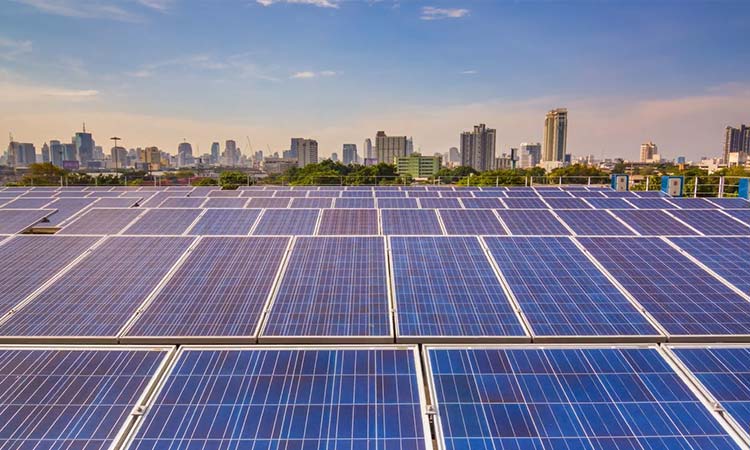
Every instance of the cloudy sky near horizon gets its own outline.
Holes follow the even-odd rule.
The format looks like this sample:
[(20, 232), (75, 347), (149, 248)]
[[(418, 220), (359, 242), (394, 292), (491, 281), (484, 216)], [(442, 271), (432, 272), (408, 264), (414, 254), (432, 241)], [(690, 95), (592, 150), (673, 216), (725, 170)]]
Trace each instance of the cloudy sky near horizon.
[(361, 143), (381, 128), (389, 134), (414, 136), (415, 146), (428, 155), (458, 145), (459, 132), (481, 122), (498, 129), (498, 154), (525, 141), (540, 141), (545, 111), (557, 107), (569, 108), (569, 151), (576, 155), (636, 158), (640, 142), (654, 140), (665, 157), (719, 155), (725, 125), (750, 121), (750, 11), (743, 0), (244, 0), (0, 0), (0, 131), (39, 145), (51, 139), (67, 140), (85, 122), (99, 144), (109, 147), (108, 136), (119, 135), (127, 147), (155, 145), (172, 153), (184, 138), (207, 153), (211, 142), (235, 139), (246, 152), (248, 135), (255, 149), (286, 150), (291, 136), (317, 138), (323, 155), (339, 152), (344, 142)]

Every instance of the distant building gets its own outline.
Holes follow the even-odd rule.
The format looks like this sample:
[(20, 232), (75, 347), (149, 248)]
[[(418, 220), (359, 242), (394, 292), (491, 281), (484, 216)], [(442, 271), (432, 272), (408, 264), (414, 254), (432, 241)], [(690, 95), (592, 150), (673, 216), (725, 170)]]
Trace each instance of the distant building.
[(409, 155), (396, 158), (395, 162), (398, 174), (403, 175), (408, 175), (414, 178), (428, 178), (436, 175), (441, 168), (442, 160), (441, 156), (423, 156), (419, 153), (413, 153)]
[(210, 163), (213, 164), (217, 164), (220, 162), (221, 154), (220, 146), (219, 142), (213, 142), (211, 146), (210, 157)]
[(8, 165), (12, 167), (25, 167), (36, 162), (36, 150), (34, 144), (30, 143), (22, 143), (14, 141), (11, 141), (8, 146), (6, 152), (6, 160)]
[(62, 144), (64, 149), (64, 157), (63, 161), (78, 161), (77, 150), (75, 144), (71, 143), (70, 144), (66, 143), (67, 144)]
[(363, 159), (371, 159), (376, 157), (373, 151), (373, 147), (372, 142), (370, 138), (366, 138), (364, 142), (363, 151)]
[(334, 162), (338, 162), (338, 154), (335, 152), (333, 152), (330, 159)]
[(94, 160), (94, 150), (95, 144), (91, 133), (87, 133), (84, 124), (83, 131), (75, 134), (72, 139), (72, 142), (75, 147), (77, 157), (82, 167), (86, 167), (88, 162)]
[(449, 148), (448, 157), (448, 162), (451, 163), (460, 163), (461, 161), (461, 155), (458, 148), (454, 147)]
[(177, 166), (182, 167), (189, 166), (194, 164), (194, 160), (192, 147), (190, 143), (186, 142), (183, 142), (178, 145), (177, 158)]
[(517, 149), (511, 147), (511, 153), (509, 154), (504, 153), (499, 157), (495, 158), (493, 162), (492, 170), (508, 170), (516, 168), (517, 158)]
[[(744, 153), (745, 157), (750, 151), (750, 127), (744, 124), (737, 128), (727, 126), (725, 130), (724, 143), (724, 153), (723, 158), (725, 163), (729, 165), (730, 163), (730, 153)], [(737, 155), (734, 159), (736, 160), (743, 159), (744, 156)]]
[(273, 157), (268, 157), (264, 159), (263, 166), (264, 171), (270, 175), (282, 174), (291, 168), (297, 166), (297, 160), (293, 159)]
[(407, 140), (406, 147), (406, 154), (408, 155), (414, 152), (414, 150), (413, 137), (409, 137)]
[(676, 164), (686, 164), (686, 157), (684, 156), (678, 156), (675, 161), (676, 161)]
[(117, 146), (111, 148), (110, 153), (111, 164), (111, 168), (116, 169), (124, 168), (128, 166), (128, 151), (123, 147)]
[(475, 125), (473, 131), (467, 131), (460, 134), (460, 142), (461, 165), (471, 167), (478, 171), (486, 171), (492, 169), (495, 156), (496, 136), (496, 130), (487, 128), (485, 124)]
[(162, 163), (162, 159), (160, 150), (156, 147), (148, 147), (144, 149), (139, 149), (139, 160), (145, 169), (153, 171), (161, 170)]
[(646, 143), (640, 145), (640, 162), (645, 163), (650, 163), (655, 161), (653, 160), (660, 160), (658, 149), (657, 145), (650, 141)]
[(64, 159), (65, 147), (57, 140), (50, 140), (49, 144), (50, 158), (52, 164), (58, 167), (62, 167), (62, 162)]
[(49, 163), (50, 161), (50, 148), (46, 142), (45, 142), (43, 146), (41, 151), (42, 153), (42, 162), (45, 163)]
[(93, 159), (98, 161), (102, 161), (105, 157), (103, 147), (101, 146), (94, 146)]
[(222, 159), (222, 164), (228, 166), (235, 166), (239, 163), (241, 154), (234, 140), (225, 140), (225, 148)]
[(567, 109), (563, 108), (558, 108), (548, 112), (545, 119), (544, 130), (544, 143), (542, 157), (542, 162), (564, 162), (566, 151), (567, 132), (568, 120)]
[(408, 141), (406, 136), (387, 136), (384, 131), (378, 131), (376, 135), (376, 159), (381, 163), (393, 164), (396, 158), (399, 158), (407, 155)]
[(291, 152), (295, 154), (295, 158), (297, 159), (299, 167), (305, 167), (306, 165), (318, 162), (318, 144), (316, 140), (301, 138), (292, 138), (291, 143)]
[(538, 143), (521, 143), (519, 148), (518, 159), (518, 167), (523, 169), (535, 167), (541, 162), (542, 144), (537, 142)]
[(363, 165), (366, 166), (373, 166), (378, 164), (378, 160), (375, 158), (365, 158), (363, 162)]
[(343, 144), (342, 154), (343, 160), (343, 164), (347, 165), (355, 163), (358, 161), (357, 150), (356, 144)]

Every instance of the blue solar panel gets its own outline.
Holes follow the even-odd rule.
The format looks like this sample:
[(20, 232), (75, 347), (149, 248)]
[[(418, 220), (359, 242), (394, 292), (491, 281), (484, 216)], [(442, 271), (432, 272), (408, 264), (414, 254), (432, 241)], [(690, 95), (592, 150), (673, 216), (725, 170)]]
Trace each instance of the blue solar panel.
[[(327, 190), (313, 191), (309, 191), (308, 198), (339, 198), (342, 191), (342, 188), (334, 187), (330, 187), (335, 189)], [(328, 186), (322, 186), (319, 188), (328, 188)]]
[(545, 235), (570, 235), (570, 231), (548, 210), (496, 210), (498, 215), (509, 229), (512, 235), (528, 235), (532, 236)]
[(705, 235), (716, 236), (720, 236), (724, 235), (729, 236), (743, 236), (750, 235), (750, 227), (719, 210), (670, 210), (671, 214), (693, 227)]
[(746, 224), (750, 224), (750, 210), (742, 209), (725, 209), (724, 212)]
[(279, 198), (299, 198), (307, 196), (307, 191), (303, 190), (298, 190), (294, 191), (290, 190), (277, 190), (274, 197)]
[(243, 190), (240, 195), (243, 197), (262, 198), (273, 197), (276, 191), (270, 190)]
[(462, 197), (461, 201), (465, 208), (470, 209), (502, 209), (506, 207), (499, 198), (474, 198)]
[(97, 235), (116, 234), (121, 231), (138, 217), (143, 211), (139, 209), (125, 208), (112, 209), (104, 208), (91, 208), (63, 227), (57, 234), (93, 234)]
[(742, 198), (711, 198), (707, 200), (723, 208), (729, 209), (733, 209), (750, 208), (750, 202)]
[(63, 198), (52, 201), (48, 206), (49, 208), (58, 210), (49, 217), (46, 226), (57, 226), (79, 213), (94, 203), (97, 199), (89, 198)]
[[(248, 199), (243, 197), (212, 197), (205, 199), (201, 206), (205, 208), (243, 208), (248, 201)], [(162, 205), (163, 208), (166, 205)]]
[(715, 272), (746, 293), (750, 293), (750, 267), (747, 263), (750, 259), (750, 238), (736, 237), (700, 237), (698, 238), (670, 238), (670, 240)]
[(439, 198), (440, 196), (439, 192), (435, 191), (421, 191), (409, 190), (408, 193), (408, 197), (417, 198)]
[(90, 337), (116, 337), (119, 331), (192, 242), (192, 238), (171, 237), (111, 237), (38, 295), (30, 302), (12, 314), (8, 320), (0, 325), (0, 336)]
[(334, 202), (334, 208), (375, 208), (375, 200), (372, 198), (337, 198)]
[(209, 191), (207, 195), (209, 197), (239, 197), (242, 193), (242, 191), (236, 190), (223, 190), (217, 187), (216, 189)]
[(677, 207), (673, 204), (667, 201), (663, 198), (630, 198), (626, 201), (635, 206), (635, 207), (639, 209), (676, 209)]
[(571, 191), (570, 193), (573, 197), (582, 198), (604, 198), (604, 197), (600, 191)]
[(5, 209), (39, 209), (52, 202), (55, 199), (48, 197), (43, 198), (19, 198), (11, 201), (2, 206)]
[(702, 198), (669, 198), (668, 202), (672, 203), (678, 206), (683, 209), (714, 209), (718, 208), (718, 206)]
[(626, 200), (618, 198), (587, 198), (586, 202), (593, 206), (596, 209), (632, 209), (635, 207), (629, 202), (631, 199)]
[(545, 198), (546, 203), (553, 209), (591, 209), (592, 207), (587, 203), (583, 200), (579, 198)]
[(507, 208), (512, 209), (547, 209), (548, 207), (539, 197), (535, 197), (533, 198), (507, 198), (502, 200), (505, 204)]
[(333, 200), (330, 198), (293, 198), (289, 208), (331, 208)]
[(643, 315), (638, 312), (633, 305), (582, 252), (570, 238), (537, 237), (533, 238), (488, 238), (485, 241), (529, 323), (535, 336), (649, 336), (653, 337), (659, 334)]
[[(474, 191), (473, 193), (474, 197), (479, 198), (507, 198), (506, 191), (500, 191), (495, 190), (491, 191)], [(537, 197), (536, 195), (527, 192), (523, 194), (525, 197), (532, 196)]]
[(482, 210), (478, 209), (470, 209), (466, 210), (458, 209), (442, 209), (439, 213), (445, 227), (447, 234), (452, 235), (506, 235), (507, 233), (492, 210), (486, 209)]
[(649, 191), (638, 191), (637, 193), (639, 197), (644, 198), (652, 198), (665, 197), (664, 193), (658, 190), (655, 191), (653, 190)]
[(378, 235), (378, 211), (375, 209), (328, 209), (322, 211), (322, 215), (318, 231), (318, 235)]
[(629, 191), (619, 191), (607, 190), (603, 190), (602, 193), (605, 197), (612, 198), (636, 198), (639, 196), (635, 192)]
[(449, 209), (462, 208), (462, 205), (457, 198), (423, 198), (419, 200), (421, 208), (431, 209), (440, 208)]
[(411, 198), (377, 198), (377, 207), (381, 209), (392, 208), (418, 208), (417, 199)]
[(103, 349), (59, 348), (37, 349), (6, 347), (0, 350), (0, 447), (4, 449), (68, 449), (103, 450), (116, 447), (118, 433), (134, 420), (132, 413), (167, 354), (167, 350)]
[(288, 244), (289, 237), (214, 237), (201, 240), (184, 262), (127, 332), (127, 337), (151, 336), (174, 337), (224, 337), (247, 338), (255, 336), (264, 307), (270, 296), (272, 286)]
[(55, 212), (55, 209), (32, 210), (0, 209), (0, 234), (15, 234), (23, 231), (38, 223)]
[(630, 236), (635, 234), (619, 221), (606, 210), (560, 210), (555, 213), (578, 235), (599, 236)]
[(693, 236), (698, 234), (693, 230), (661, 210), (614, 210), (613, 213), (642, 235), (647, 236)]
[(431, 370), (431, 391), (437, 410), (437, 438), (446, 450), (472, 449), (553, 450), (725, 450), (742, 448), (654, 348), (542, 348), (538, 347), (450, 349), (427, 347), (428, 363)]
[(261, 338), (340, 337), (348, 337), (370, 341), (392, 341), (392, 336), (384, 238), (380, 237), (301, 237), (296, 239), (282, 279), (271, 306)]
[(94, 206), (98, 208), (129, 208), (134, 206), (139, 203), (142, 199), (142, 197), (119, 197), (115, 198), (101, 198), (97, 200)]
[(142, 216), (127, 228), (123, 230), (122, 234), (133, 235), (180, 235), (184, 233), (198, 217), (203, 210), (195, 208), (191, 209), (186, 208), (164, 209), (150, 209)]
[(443, 234), (437, 215), (436, 210), (400, 209), (381, 209), (382, 231), (384, 235), (439, 235)]
[(424, 410), (419, 362), (412, 348), (370, 348), (366, 349), (296, 348), (193, 349), (188, 347), (183, 351), (136, 433), (130, 450), (259, 449), (401, 450), (426, 450), (432, 448)]
[(448, 339), (480, 337), (487, 339), (510, 338), (523, 338), (527, 336), (502, 287), (479, 241), (474, 237), (392, 237), (390, 241), (397, 321), (399, 339)]
[[(390, 190), (378, 190), (374, 191), (374, 198), (405, 198), (407, 194), (406, 192)], [(346, 195), (341, 194), (345, 197)]]
[(277, 198), (251, 198), (245, 207), (252, 208), (287, 208), (292, 200), (288, 198)]
[(750, 335), (750, 303), (659, 238), (579, 238), (581, 242), (593, 255), (672, 336), (729, 335)]
[(506, 197), (515, 198), (534, 198), (539, 199), (538, 193), (534, 189), (530, 188), (512, 188), (504, 192)]
[(169, 198), (174, 197), (179, 195), (174, 192), (168, 192), (158, 192), (151, 196), (145, 195), (143, 197), (147, 199), (141, 203), (141, 207), (157, 207), (163, 202)]
[(257, 209), (208, 209), (192, 228), (187, 232), (192, 235), (248, 235), (253, 226), (260, 214), (261, 210)]
[[(341, 198), (373, 198), (373, 192), (368, 190), (364, 191), (351, 190), (341, 191)], [(400, 193), (399, 197), (405, 196), (405, 193)]]
[(319, 214), (319, 210), (315, 209), (266, 209), (261, 216), (252, 234), (255, 235), (312, 235), (314, 234)]

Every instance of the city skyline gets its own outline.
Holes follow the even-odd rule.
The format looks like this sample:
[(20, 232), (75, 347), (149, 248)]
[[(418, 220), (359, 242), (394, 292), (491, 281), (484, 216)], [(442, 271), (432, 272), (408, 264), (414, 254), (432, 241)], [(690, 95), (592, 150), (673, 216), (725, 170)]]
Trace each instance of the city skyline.
[[(122, 136), (125, 148), (155, 146), (173, 153), (183, 138), (192, 143), (194, 154), (205, 154), (213, 141), (249, 137), (258, 149), (286, 150), (290, 136), (310, 136), (318, 141), (322, 157), (341, 150), (341, 143), (358, 142), (382, 129), (395, 136), (413, 136), (416, 149), (430, 155), (459, 145), (459, 132), (483, 122), (497, 130), (497, 154), (524, 142), (542, 142), (544, 113), (565, 106), (570, 112), (569, 154), (637, 160), (640, 143), (653, 140), (666, 158), (684, 154), (689, 159), (722, 154), (724, 129), (728, 124), (747, 123), (750, 100), (750, 66), (745, 45), (749, 12), (737, 7), (730, 16), (718, 4), (735, 5), (740, 2), (691, 2), (691, 8), (674, 8), (674, 1), (627, 4), (578, 1), (575, 8), (564, 2), (411, 2), (402, 4), (389, 1), (225, 2), (218, 8), (211, 3), (185, 0), (131, 1), (20, 0), (7, 2), (0, 15), (6, 25), (0, 33), (0, 122), (3, 133), (12, 132), (16, 140), (41, 145), (53, 139), (64, 139), (83, 122), (98, 136)], [(478, 62), (466, 48), (482, 42), (487, 57)], [(542, 43), (549, 32), (558, 40), (554, 55)], [(316, 24), (299, 34), (285, 28), (300, 23)], [(384, 26), (393, 31), (388, 37), (372, 31)], [(577, 27), (565, 26), (575, 16)], [(80, 33), (62, 33), (74, 27)]]

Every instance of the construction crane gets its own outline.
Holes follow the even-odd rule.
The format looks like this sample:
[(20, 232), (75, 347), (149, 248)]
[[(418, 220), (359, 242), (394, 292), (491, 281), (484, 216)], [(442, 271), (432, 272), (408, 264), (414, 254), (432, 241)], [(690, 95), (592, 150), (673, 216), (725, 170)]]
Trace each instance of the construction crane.
[(246, 135), (247, 143), (248, 141), (248, 145), (250, 152), (250, 153), (251, 158), (254, 154), (254, 151), (252, 147), (251, 142), (248, 135), (247, 137)]

